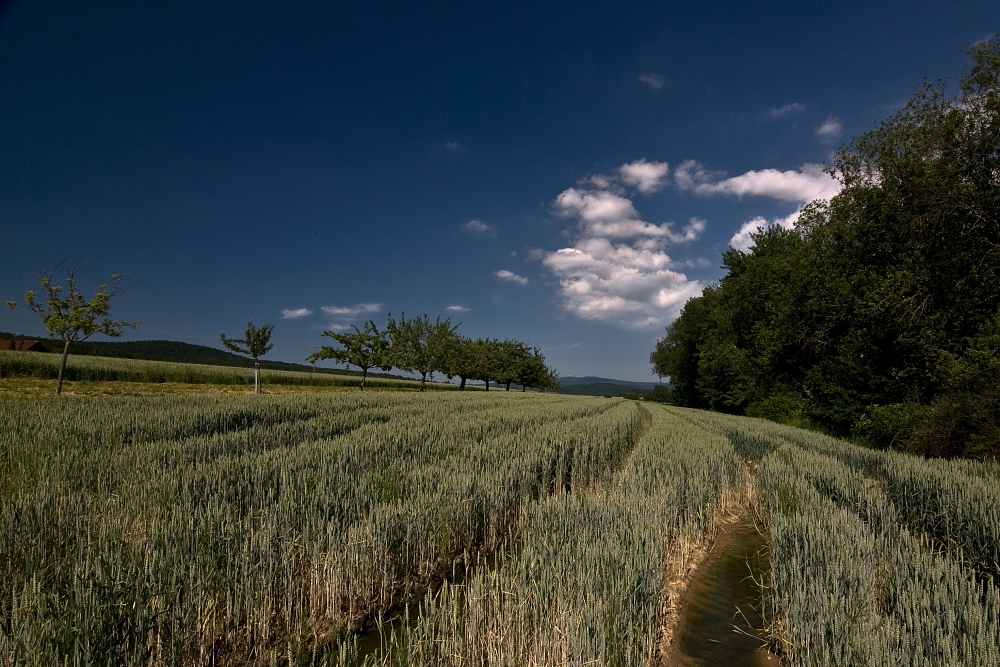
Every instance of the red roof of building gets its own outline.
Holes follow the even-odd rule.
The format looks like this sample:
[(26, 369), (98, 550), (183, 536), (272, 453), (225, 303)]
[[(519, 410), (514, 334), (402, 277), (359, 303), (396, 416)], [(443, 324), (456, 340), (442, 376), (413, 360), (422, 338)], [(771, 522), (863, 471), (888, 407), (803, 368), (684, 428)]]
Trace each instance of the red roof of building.
[(4, 349), (9, 350), (11, 349), (25, 351), (44, 351), (44, 347), (38, 340), (25, 340), (0, 340), (0, 350)]

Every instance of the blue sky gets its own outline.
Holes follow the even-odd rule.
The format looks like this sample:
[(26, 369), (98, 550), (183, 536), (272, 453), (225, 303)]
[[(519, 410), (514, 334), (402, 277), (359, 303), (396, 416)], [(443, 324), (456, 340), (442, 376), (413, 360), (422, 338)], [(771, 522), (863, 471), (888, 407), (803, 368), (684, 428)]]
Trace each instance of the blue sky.
[[(89, 290), (113, 272), (126, 272), (129, 291), (112, 303), (114, 316), (145, 321), (128, 339), (171, 339), (216, 346), (219, 332), (241, 334), (247, 320), (275, 324), (273, 359), (300, 361), (324, 340), (321, 331), (403, 312), (453, 318), (467, 336), (516, 337), (539, 347), (562, 374), (651, 380), (648, 352), (686, 299), (720, 276), (720, 253), (761, 224), (790, 224), (803, 202), (836, 192), (820, 168), (839, 145), (897, 109), (924, 77), (955, 76), (966, 59), (961, 49), (1000, 30), (1000, 2), (716, 2), (607, 4), (582, 2), (428, 3), (212, 2), (12, 1), (0, 5), (0, 300), (17, 298), (34, 284), (33, 274), (66, 258), (91, 257), (79, 276)], [(43, 334), (37, 317), (2, 309), (0, 330)]]

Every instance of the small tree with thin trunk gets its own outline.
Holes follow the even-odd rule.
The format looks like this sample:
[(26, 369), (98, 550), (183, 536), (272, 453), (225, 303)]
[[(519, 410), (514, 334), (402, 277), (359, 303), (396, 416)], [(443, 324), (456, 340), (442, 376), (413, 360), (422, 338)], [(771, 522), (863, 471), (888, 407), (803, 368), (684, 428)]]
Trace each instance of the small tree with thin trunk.
[(256, 328), (251, 319), (247, 325), (244, 339), (229, 339), (224, 333), (220, 334), (222, 344), (228, 349), (234, 352), (252, 357), (254, 361), (254, 393), (259, 395), (259, 384), (260, 372), (259, 358), (272, 349), (274, 345), (269, 342), (273, 326), (266, 324)]
[(355, 366), (361, 369), (362, 373), (359, 389), (364, 390), (368, 371), (372, 368), (379, 368), (384, 371), (388, 371), (392, 368), (389, 358), (390, 342), (385, 332), (380, 332), (371, 319), (364, 324), (364, 330), (359, 330), (356, 325), (352, 325), (354, 332), (337, 333), (325, 330), (322, 335), (330, 337), (343, 347), (339, 348), (324, 346), (306, 359), (314, 364), (319, 360), (331, 359), (337, 362)]
[[(25, 302), (23, 306), (41, 316), (50, 337), (62, 340), (62, 355), (59, 363), (55, 390), (56, 396), (61, 394), (66, 364), (71, 343), (83, 341), (98, 333), (114, 338), (120, 337), (125, 327), (136, 328), (141, 321), (112, 320), (106, 317), (110, 311), (109, 303), (111, 298), (122, 293), (121, 284), (123, 276), (119, 274), (111, 274), (111, 290), (107, 284), (100, 285), (96, 294), (88, 301), (78, 290), (76, 275), (79, 266), (75, 266), (67, 271), (65, 295), (61, 285), (56, 284), (54, 277), (63, 261), (51, 271), (43, 271), (35, 275), (44, 289), (44, 297), (36, 297), (35, 291), (27, 291), (24, 296)], [(21, 304), (8, 301), (7, 305), (12, 309)]]

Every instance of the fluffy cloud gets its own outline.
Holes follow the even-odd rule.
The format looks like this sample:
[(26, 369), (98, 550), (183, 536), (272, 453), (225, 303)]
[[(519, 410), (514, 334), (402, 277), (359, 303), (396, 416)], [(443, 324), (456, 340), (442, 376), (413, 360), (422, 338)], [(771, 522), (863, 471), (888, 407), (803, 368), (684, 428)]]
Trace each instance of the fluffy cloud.
[[(612, 175), (599, 174), (591, 175), (578, 181), (577, 185), (584, 189), (571, 188), (557, 199), (557, 209), (565, 206), (567, 198), (576, 197), (589, 191), (591, 204), (596, 203), (607, 205), (616, 202), (628, 202), (629, 207), (632, 203), (624, 197), (625, 189), (622, 184), (629, 186), (643, 194), (651, 194), (660, 190), (666, 185), (669, 168), (667, 163), (640, 159), (620, 166)], [(590, 188), (597, 189), (598, 193), (590, 192)], [(612, 211), (611, 215), (619, 215)]]
[(581, 179), (577, 184), (584, 186), (592, 186), (603, 190), (616, 189), (616, 181), (614, 177), (610, 177), (605, 175), (597, 174)]
[(678, 188), (682, 190), (694, 190), (701, 185), (709, 183), (725, 177), (725, 172), (711, 171), (707, 170), (702, 164), (694, 160), (684, 160), (677, 168), (674, 173), (674, 181)]
[[(687, 224), (681, 230), (680, 234), (675, 234), (671, 232), (666, 234), (667, 240), (674, 244), (695, 241), (699, 238), (707, 226), (707, 221), (697, 217), (692, 217)], [(664, 223), (661, 227), (672, 224), (670, 223)]]
[(466, 307), (457, 305), (446, 306), (446, 310), (454, 312), (468, 312), (470, 309)]
[(840, 121), (835, 116), (831, 115), (821, 126), (816, 129), (816, 134), (825, 140), (836, 140), (841, 134), (843, 127)]
[(582, 237), (600, 237), (622, 239), (641, 237), (659, 238), (675, 243), (695, 240), (705, 228), (705, 221), (694, 217), (679, 233), (673, 232), (673, 223), (668, 222), (656, 225), (641, 220), (631, 200), (616, 193), (600, 190), (586, 190), (575, 188), (570, 188), (559, 194), (554, 203), (556, 213), (562, 217), (576, 219)]
[(660, 90), (665, 86), (666, 82), (665, 78), (662, 74), (656, 73), (648, 73), (639, 75), (638, 80), (647, 85), (654, 90)]
[(630, 200), (615, 193), (602, 190), (591, 191), (575, 188), (569, 188), (556, 197), (554, 204), (558, 213), (564, 217), (579, 217), (583, 222), (588, 223), (626, 219), (637, 219), (638, 215)]
[(768, 197), (776, 200), (797, 203), (800, 207), (788, 216), (770, 220), (759, 216), (746, 221), (730, 239), (730, 246), (748, 252), (753, 243), (751, 234), (775, 225), (791, 229), (801, 214), (801, 205), (816, 199), (830, 199), (840, 191), (841, 184), (823, 170), (822, 164), (805, 163), (799, 170), (780, 171), (772, 169), (752, 170), (736, 177), (726, 178), (724, 173), (707, 171), (700, 163), (693, 160), (685, 160), (675, 169), (674, 179), (680, 189), (690, 191), (703, 196), (709, 196), (721, 194), (738, 196), (751, 195)]
[(485, 223), (477, 219), (475, 219), (463, 224), (462, 227), (468, 231), (478, 234), (488, 234), (493, 231), (492, 227)]
[(349, 307), (329, 306), (325, 306), (320, 309), (329, 316), (338, 319), (351, 319), (361, 315), (365, 315), (379, 311), (385, 305), (382, 303), (361, 303)]
[(294, 319), (308, 316), (313, 314), (313, 311), (307, 308), (300, 308), (298, 309), (287, 309), (280, 311), (282, 312), (281, 319)]
[(771, 118), (778, 119), (783, 118), (793, 113), (804, 111), (806, 107), (801, 104), (794, 102), (781, 107), (768, 110), (765, 115)]
[(636, 187), (638, 191), (644, 194), (650, 194), (662, 188), (665, 183), (668, 172), (668, 164), (660, 162), (647, 162), (644, 158), (622, 166), (618, 169), (623, 182)]
[[(655, 224), (643, 220), (632, 202), (619, 187), (611, 187), (618, 179), (602, 176), (590, 178), (560, 193), (553, 203), (554, 214), (575, 222), (572, 245), (555, 251), (533, 250), (529, 257), (540, 260), (560, 281), (561, 308), (584, 319), (611, 321), (637, 328), (663, 324), (677, 313), (687, 300), (701, 292), (702, 285), (679, 272), (674, 262), (666, 252), (667, 245), (695, 241), (705, 231), (706, 221), (694, 217), (678, 231), (671, 222)], [(620, 181), (644, 193), (654, 192), (663, 186), (668, 172), (667, 164), (639, 160), (619, 167)]]
[(603, 238), (582, 239), (571, 248), (564, 248), (548, 254), (542, 262), (559, 278), (564, 309), (585, 319), (596, 320), (611, 320), (637, 327), (662, 324), (667, 317), (674, 316), (688, 299), (700, 293), (702, 287), (698, 282), (689, 280), (685, 275), (672, 269), (673, 260), (661, 249), (641, 244), (637, 247), (624, 244), (614, 244)]
[(463, 144), (457, 141), (448, 141), (443, 144), (444, 149), (449, 152), (458, 153), (463, 152), (464, 148)]
[(519, 275), (515, 274), (508, 270), (499, 270), (494, 273), (499, 278), (506, 281), (515, 282), (519, 284), (524, 285), (528, 283), (528, 279)]
[[(702, 283), (689, 279), (680, 269), (693, 263), (676, 263), (667, 252), (668, 246), (697, 240), (706, 230), (706, 221), (693, 216), (679, 231), (671, 222), (656, 224), (644, 221), (622, 185), (630, 186), (640, 193), (654, 193), (665, 185), (669, 171), (667, 163), (638, 160), (620, 167), (616, 176), (593, 175), (560, 193), (553, 202), (553, 213), (576, 224), (570, 232), (572, 245), (555, 251), (532, 250), (529, 256), (542, 262), (559, 281), (563, 309), (585, 319), (613, 321), (638, 328), (666, 323), (679, 312), (685, 302), (702, 291)], [(798, 209), (786, 217), (769, 220), (759, 216), (745, 222), (729, 241), (733, 247), (748, 251), (752, 244), (751, 234), (774, 225), (792, 227), (800, 214), (802, 205), (815, 199), (828, 199), (837, 193), (841, 185), (817, 164), (806, 164), (797, 170), (753, 170), (734, 177), (707, 169), (695, 160), (685, 160), (673, 171), (673, 181), (679, 189), (701, 195), (760, 196), (800, 205)], [(804, 109), (797, 103), (775, 110), (774, 118)]]
[(788, 216), (771, 220), (758, 216), (744, 223), (729, 241), (729, 245), (734, 248), (745, 252), (749, 252), (753, 243), (752, 235), (773, 226), (780, 226), (786, 229), (792, 228), (802, 212), (800, 208)]
[(722, 179), (720, 173), (706, 171), (700, 163), (688, 159), (680, 165), (675, 173), (675, 180), (679, 188), (705, 196), (723, 194), (739, 196), (750, 195), (763, 196), (783, 201), (796, 202), (807, 202), (816, 199), (829, 199), (840, 190), (840, 183), (824, 172), (822, 165), (809, 163), (803, 165), (799, 171), (779, 171), (774, 169), (752, 170), (735, 177)]

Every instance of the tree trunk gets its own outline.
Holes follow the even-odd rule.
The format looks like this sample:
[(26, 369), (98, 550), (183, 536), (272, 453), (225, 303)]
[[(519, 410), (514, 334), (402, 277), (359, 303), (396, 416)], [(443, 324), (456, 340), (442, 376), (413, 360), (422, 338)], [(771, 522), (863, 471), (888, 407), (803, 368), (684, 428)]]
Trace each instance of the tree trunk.
[(426, 377), (427, 373), (426, 372), (422, 372), (421, 377), (420, 392), (424, 391), (425, 387)]
[(464, 391), (465, 389), (466, 383), (466, 379), (465, 377), (461, 377), (460, 390)]
[(485, 390), (488, 391), (489, 391), (489, 379), (486, 379), (485, 382)]
[(56, 395), (61, 395), (65, 367), (67, 362), (68, 355), (68, 351), (70, 343), (70, 339), (64, 339), (63, 349), (57, 375), (57, 382), (55, 392)]
[(366, 367), (362, 368), (362, 378), (360, 384), (360, 389), (362, 392), (365, 388), (366, 378), (368, 369), (369, 368)]
[(510, 392), (510, 387), (512, 383), (513, 382), (509, 381), (506, 384), (505, 392), (506, 391)]
[(522, 392), (525, 392), (526, 390), (526, 385), (522, 385)]
[(254, 374), (254, 394), (259, 394), (259, 361), (255, 357), (254, 361), (255, 363)]

